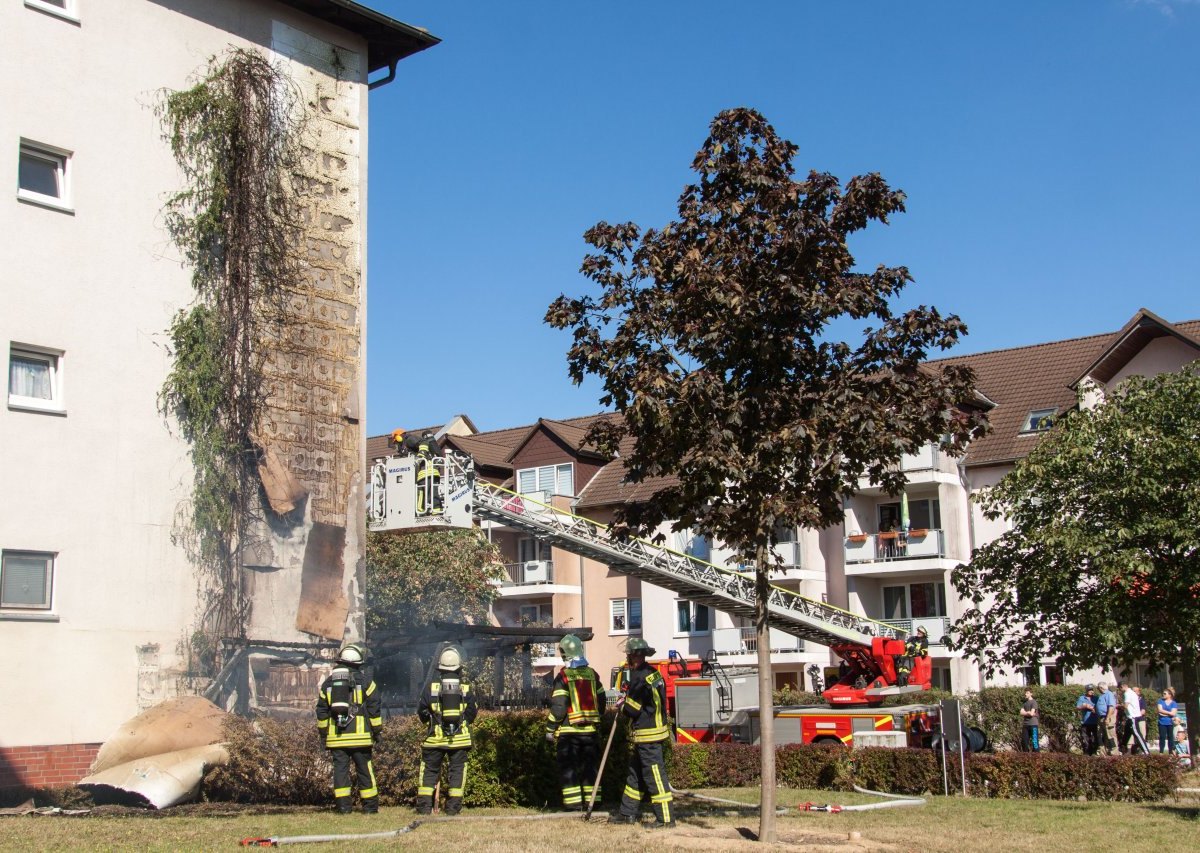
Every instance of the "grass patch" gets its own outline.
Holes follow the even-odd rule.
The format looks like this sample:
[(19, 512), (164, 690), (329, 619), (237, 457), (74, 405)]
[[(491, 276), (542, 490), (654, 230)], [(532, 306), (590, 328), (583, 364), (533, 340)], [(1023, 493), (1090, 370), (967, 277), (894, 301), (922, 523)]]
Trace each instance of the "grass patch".
[[(925, 807), (846, 813), (790, 813), (779, 818), (780, 836), (804, 839), (805, 844), (826, 843), (852, 850), (948, 851), (1003, 848), (1007, 852), (1073, 848), (1102, 831), (1105, 849), (1176, 849), (1180, 840), (1200, 831), (1200, 802), (1193, 799), (1158, 803), (1104, 803), (985, 800), (933, 797)], [(157, 850), (232, 848), (244, 837), (379, 832), (398, 828), (415, 819), (411, 808), (385, 807), (379, 815), (338, 816), (320, 807), (260, 810), (216, 803), (145, 813), (108, 809), (77, 818), (35, 816), (0, 818), (0, 848), (30, 850), (124, 849)], [(618, 849), (630, 846), (630, 829), (570, 818), (544, 820), (446, 820), (424, 825), (402, 837), (403, 848), (420, 853), (443, 853), (448, 849), (467, 849), (475, 853), (517, 851)], [(677, 802), (681, 828), (677, 834), (655, 833), (638, 842), (661, 850), (742, 849), (738, 841), (717, 841), (716, 835), (736, 827), (755, 830), (757, 813), (694, 803), (682, 798)], [(878, 801), (869, 796), (831, 791), (779, 789), (778, 804), (789, 807), (806, 801), (847, 805)], [(398, 844), (393, 839), (312, 845), (312, 850), (352, 850)], [(757, 802), (756, 789), (736, 788), (700, 792), (750, 803)], [(501, 818), (538, 812), (521, 809), (475, 809), (463, 814)], [(845, 841), (853, 830), (861, 833), (861, 843)], [(703, 836), (706, 831), (714, 834), (711, 845)]]

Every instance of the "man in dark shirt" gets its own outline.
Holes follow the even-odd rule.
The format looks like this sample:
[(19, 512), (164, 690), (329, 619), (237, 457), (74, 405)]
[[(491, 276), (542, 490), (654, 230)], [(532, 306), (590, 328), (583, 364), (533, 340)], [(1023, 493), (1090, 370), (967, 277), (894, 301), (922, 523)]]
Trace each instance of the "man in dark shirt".
[(1034, 699), (1032, 689), (1026, 688), (1024, 695), (1025, 699), (1020, 712), (1022, 719), (1022, 747), (1023, 751), (1038, 752), (1040, 748), (1039, 739), (1039, 727), (1038, 704)]

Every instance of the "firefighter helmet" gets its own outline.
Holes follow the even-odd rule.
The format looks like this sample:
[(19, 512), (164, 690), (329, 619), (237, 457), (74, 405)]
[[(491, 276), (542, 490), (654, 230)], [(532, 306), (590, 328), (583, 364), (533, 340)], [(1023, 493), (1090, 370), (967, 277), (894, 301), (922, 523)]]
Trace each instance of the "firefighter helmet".
[(562, 658), (568, 661), (583, 655), (583, 645), (581, 640), (576, 636), (572, 634), (567, 634), (561, 638), (558, 648)]
[(633, 637), (628, 640), (625, 645), (625, 650), (627, 654), (639, 653), (648, 656), (654, 655), (655, 651), (642, 637)]
[(448, 647), (441, 652), (438, 662), (438, 669), (446, 671), (455, 671), (461, 669), (461, 654), (455, 647)]
[(923, 636), (928, 637), (928, 631), (926, 627), (922, 625), (917, 628), (917, 633)]
[(354, 666), (359, 666), (364, 663), (366, 656), (365, 650), (362, 646), (355, 644), (349, 644), (342, 649), (338, 654), (337, 659), (338, 663)]

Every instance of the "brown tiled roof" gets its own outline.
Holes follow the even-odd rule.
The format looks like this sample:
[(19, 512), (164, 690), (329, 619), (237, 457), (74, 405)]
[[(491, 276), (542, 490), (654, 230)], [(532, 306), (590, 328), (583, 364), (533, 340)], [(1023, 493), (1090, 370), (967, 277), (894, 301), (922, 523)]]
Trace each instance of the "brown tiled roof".
[(580, 453), (600, 458), (594, 449), (583, 447), (588, 428), (595, 422), (612, 415), (602, 413), (595, 415), (585, 416), (564, 420), (539, 419), (537, 423), (525, 428), (525, 432), (513, 446), (506, 460), (510, 462), (518, 452), (539, 429), (544, 429), (554, 435), (571, 449)]
[[(470, 436), (446, 436), (446, 443), (471, 456), (478, 465), (511, 469), (508, 459), (514, 445), (512, 438), (521, 436), (527, 428), (520, 428)], [(513, 433), (517, 436), (504, 435), (504, 433)]]
[[(997, 405), (989, 411), (991, 433), (971, 444), (964, 462), (971, 467), (1008, 462), (1024, 457), (1037, 445), (1038, 433), (1020, 434), (1025, 419), (1032, 411), (1052, 408), (1060, 412), (1076, 405), (1076, 394), (1072, 387), (1085, 371), (1122, 336), (1123, 331), (937, 360), (931, 364), (964, 364), (975, 371), (977, 389)], [(1185, 335), (1192, 335), (1200, 330), (1200, 320), (1173, 324), (1174, 329)]]

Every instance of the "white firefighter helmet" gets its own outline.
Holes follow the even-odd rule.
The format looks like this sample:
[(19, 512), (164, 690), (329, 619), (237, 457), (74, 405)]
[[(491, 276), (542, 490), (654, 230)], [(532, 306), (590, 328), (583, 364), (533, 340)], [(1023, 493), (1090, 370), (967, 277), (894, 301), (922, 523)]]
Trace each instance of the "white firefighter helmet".
[(561, 657), (566, 661), (583, 656), (583, 643), (578, 637), (572, 634), (567, 634), (561, 638), (558, 646)]
[(446, 671), (455, 671), (461, 668), (461, 654), (455, 647), (448, 647), (441, 652), (438, 662), (438, 669)]
[(342, 649), (338, 654), (337, 659), (338, 663), (354, 666), (359, 666), (363, 664), (366, 656), (365, 651), (362, 647), (356, 644), (349, 644)]

